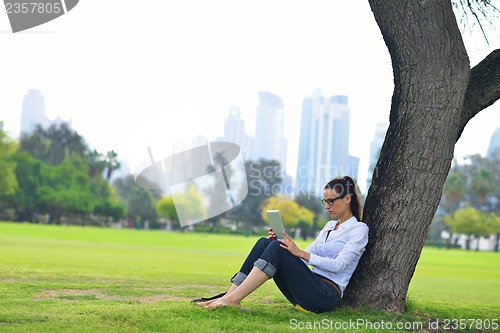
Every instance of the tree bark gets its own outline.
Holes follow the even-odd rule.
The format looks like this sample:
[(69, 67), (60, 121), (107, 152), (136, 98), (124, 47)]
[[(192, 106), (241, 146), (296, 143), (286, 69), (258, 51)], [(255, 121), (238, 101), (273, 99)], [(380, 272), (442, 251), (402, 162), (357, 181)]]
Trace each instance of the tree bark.
[(387, 311), (403, 311), (409, 284), (412, 277), (423, 246), (427, 230), (437, 209), (453, 156), (455, 142), (462, 129), (462, 113), (470, 72), (469, 61), (453, 11), (449, 0), (406, 1), (396, 0), (368, 0), (391, 56), (394, 78), (394, 89), (390, 114), (390, 123), (365, 203), (363, 218), (370, 228), (369, 243), (345, 294), (346, 303), (354, 306), (367, 305)]

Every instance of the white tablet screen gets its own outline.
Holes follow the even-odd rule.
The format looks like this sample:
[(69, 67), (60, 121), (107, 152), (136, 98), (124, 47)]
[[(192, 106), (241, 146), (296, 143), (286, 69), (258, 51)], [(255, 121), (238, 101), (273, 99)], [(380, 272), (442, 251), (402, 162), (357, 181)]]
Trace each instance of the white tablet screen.
[(284, 237), (283, 233), (284, 229), (284, 228), (279, 212), (279, 210), (267, 210), (266, 212), (268, 217), (268, 221), (269, 225), (272, 229), (278, 239), (283, 239)]

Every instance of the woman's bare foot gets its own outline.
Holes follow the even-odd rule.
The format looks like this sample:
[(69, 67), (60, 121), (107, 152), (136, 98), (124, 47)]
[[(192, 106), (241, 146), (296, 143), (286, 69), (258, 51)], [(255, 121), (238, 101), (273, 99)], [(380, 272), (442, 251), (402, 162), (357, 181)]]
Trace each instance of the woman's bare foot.
[[(219, 297), (220, 298), (215, 298), (211, 300), (207, 301), (204, 301), (196, 303), (196, 305), (201, 306), (205, 306), (210, 304), (219, 299), (221, 298)], [(230, 288), (224, 295), (225, 296), (227, 296), (232, 292), (237, 289), (238, 285), (234, 284), (232, 284)], [(223, 297), (222, 295), (221, 297)]]
[(211, 303), (204, 306), (206, 308), (213, 308), (230, 306), (234, 306), (239, 307), (241, 302), (233, 300), (230, 296), (224, 296), (224, 297), (217, 299), (212, 302)]
[(207, 301), (199, 302), (195, 304), (198, 306), (206, 306), (220, 299), (221, 298), (216, 298), (218, 299), (214, 299)]

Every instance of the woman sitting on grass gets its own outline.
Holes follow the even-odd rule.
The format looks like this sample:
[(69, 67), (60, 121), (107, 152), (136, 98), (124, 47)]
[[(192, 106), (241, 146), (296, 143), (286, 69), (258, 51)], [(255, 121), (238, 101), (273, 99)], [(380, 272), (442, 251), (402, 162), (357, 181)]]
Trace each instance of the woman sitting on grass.
[[(227, 306), (240, 306), (240, 302), (269, 279), (272, 278), (285, 297), (297, 308), (318, 313), (333, 310), (341, 297), (358, 263), (368, 241), (368, 226), (360, 221), (360, 205), (354, 181), (349, 177), (332, 179), (325, 187), (323, 203), (330, 216), (335, 219), (327, 223), (318, 236), (305, 250), (300, 250), (287, 233), (283, 231), (284, 239), (278, 239), (270, 227), (269, 232), (269, 237), (259, 239), (245, 260), (239, 272), (235, 274), (231, 280), (232, 286), (222, 297), (203, 302), (198, 302), (197, 305), (212, 308)], [(311, 270), (308, 265), (312, 266)]]

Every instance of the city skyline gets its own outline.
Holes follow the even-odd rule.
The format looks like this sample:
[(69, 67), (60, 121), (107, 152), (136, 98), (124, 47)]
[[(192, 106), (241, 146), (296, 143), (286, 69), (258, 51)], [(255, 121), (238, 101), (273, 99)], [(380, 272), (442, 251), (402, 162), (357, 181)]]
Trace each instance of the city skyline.
[[(35, 89), (30, 89), (24, 97), (22, 104), (22, 109), (20, 130), (20, 134), (32, 134), (35, 130), (38, 125), (44, 129), (48, 129), (52, 125), (59, 125), (65, 122), (58, 116), (52, 120), (47, 117), (45, 113), (45, 107), (44, 98), (40, 91)], [(71, 122), (67, 122), (71, 127)]]
[(226, 141), (233, 142), (239, 145), (241, 149), (243, 154), (243, 158), (246, 160), (250, 158), (251, 151), (252, 147), (252, 138), (247, 134), (245, 126), (245, 120), (241, 116), (241, 112), (240, 108), (235, 106), (231, 106), (228, 117), (224, 122), (224, 131), (223, 135), (217, 138), (216, 141)]
[(284, 128), (286, 113), (282, 99), (274, 93), (259, 91), (259, 103), (256, 110), (255, 127), (252, 151), (252, 160), (266, 159), (267, 160), (277, 160), (280, 164), (282, 170), (287, 171), (287, 141), (284, 135)]
[(368, 173), (366, 181), (366, 189), (368, 189), (370, 183), (371, 184), (373, 172), (375, 170), (376, 164), (378, 160), (381, 148), (383, 144), (389, 124), (388, 122), (386, 123), (380, 123), (376, 124), (375, 128), (375, 132), (370, 144), (370, 148), (369, 165)]
[[(191, 145), (184, 141), (174, 141), (172, 150), (173, 154), (189, 149), (204, 145), (209, 142), (218, 141), (228, 141), (239, 145), (245, 161), (262, 159), (277, 160), (286, 174), (291, 175), (287, 170), (287, 141), (283, 134), (284, 121), (285, 115), (283, 102), (280, 97), (270, 92), (258, 91), (259, 103), (256, 108), (255, 131), (255, 136), (248, 135), (245, 128), (245, 121), (241, 116), (241, 110), (236, 106), (231, 106), (228, 117), (224, 121), (224, 134), (213, 139), (206, 138), (201, 135), (191, 139)], [(51, 126), (66, 123), (71, 127), (71, 121), (64, 121), (58, 116), (52, 120), (48, 118), (45, 112), (44, 97), (39, 90), (29, 89), (23, 100), (22, 105), (21, 123), (19, 137), (24, 134), (31, 134), (39, 124), (43, 129), (47, 129)], [(346, 113), (348, 119), (350, 112), (347, 106), (347, 96), (332, 96), (332, 103), (337, 104), (337, 112)], [(338, 145), (343, 153), (331, 156), (342, 157), (347, 153), (349, 140), (337, 135)], [(349, 119), (346, 123), (342, 125), (343, 131), (342, 135), (349, 134)], [(93, 143), (87, 140), (84, 133), (75, 128), (76, 132), (82, 136), (89, 146), (94, 147)], [(335, 150), (335, 144), (327, 146)], [(357, 163), (356, 172), (352, 174), (356, 179), (357, 173)], [(126, 164), (130, 161), (122, 160)], [(321, 90), (316, 88), (316, 93)]]
[[(240, 108), (234, 105), (229, 108), (229, 113), (224, 121), (223, 134), (210, 139), (200, 135), (187, 140), (177, 140), (172, 143), (172, 154), (207, 144), (208, 142), (227, 141), (240, 145), (244, 161), (260, 158), (253, 151), (253, 142), (255, 138), (246, 132), (245, 122)], [(345, 161), (344, 166), (336, 165), (332, 167), (336, 170), (340, 168), (353, 168), (352, 172), (348, 174), (356, 178), (362, 193), (366, 195), (371, 179), (371, 174), (378, 158), (378, 154), (383, 142), (388, 123), (378, 123), (374, 125), (373, 137), (365, 136), (369, 142), (370, 148), (367, 160), (368, 166), (366, 170), (359, 170), (359, 160), (366, 157), (352, 156), (348, 154), (349, 140), (342, 140), (336, 144), (345, 152), (341, 155), (357, 161)], [(323, 96), (322, 90), (317, 87), (314, 93), (303, 97), (303, 109), (307, 109), (310, 120), (319, 119), (333, 106), (333, 113), (340, 106), (340, 113), (336, 115), (329, 115), (335, 118), (347, 117), (347, 123), (335, 125), (342, 135), (350, 132), (350, 109), (347, 104), (348, 96), (338, 95), (327, 97)], [(22, 102), (22, 110), (20, 122), (20, 134), (28, 128), (30, 133), (38, 123), (46, 129), (53, 124), (59, 125), (65, 121), (72, 127), (71, 120), (63, 120), (57, 115), (54, 119), (50, 119), (45, 115), (44, 97), (39, 90), (29, 89)], [(135, 165), (130, 165), (130, 160), (124, 158), (117, 152), (122, 164), (122, 170), (117, 170), (116, 175), (134, 174), (136, 176), (151, 165), (151, 156), (149, 161), (141, 160)], [(499, 125), (488, 139), (487, 152), (482, 156), (489, 156), (493, 148), (498, 146), (500, 129)], [(295, 195), (302, 185), (298, 172), (292, 173), (286, 169), (286, 176), (292, 178)], [(277, 102), (279, 107), (283, 107), (283, 101), (277, 96), (270, 92), (258, 92), (258, 96), (263, 96), (264, 102), (268, 97)], [(295, 171), (300, 167), (300, 148), (293, 162), (294, 154), (289, 158), (293, 161), (287, 165), (298, 167), (291, 169)], [(80, 132), (76, 127), (72, 129), (81, 135), (90, 147), (96, 147), (93, 143), (88, 141), (84, 133)], [(317, 193), (318, 184), (313, 184), (303, 193)], [(330, 146), (335, 140), (328, 144), (318, 146), (319, 151)], [(319, 125), (326, 128), (330, 131), (334, 128), (330, 125)], [(308, 102), (315, 107), (308, 109), (304, 107)], [(262, 109), (262, 100), (255, 110)], [(289, 179), (282, 180), (289, 186)], [(28, 114), (34, 119), (26, 119)], [(314, 109), (316, 114), (313, 118), (312, 113)], [(305, 117), (303, 112), (301, 125)], [(335, 155), (333, 150), (328, 155)], [(30, 110), (29, 105), (37, 111)], [(344, 117), (340, 114), (348, 112)], [(101, 154), (106, 152), (98, 149)], [(315, 137), (321, 134), (316, 132)], [(312, 178), (319, 180), (318, 176)], [(2, 127), (4, 122), (0, 120)], [(255, 120), (256, 125), (259, 120)], [(325, 170), (325, 165), (321, 168)], [(363, 179), (363, 175), (367, 176)]]
[(490, 141), (486, 155), (487, 157), (491, 157), (495, 154), (499, 154), (500, 152), (500, 126), (499, 126), (492, 135)]
[(296, 174), (296, 194), (313, 194), (321, 197), (325, 185), (331, 178), (342, 176), (349, 176), (359, 181), (359, 157), (350, 155), (349, 150), (351, 125), (350, 120), (351, 111), (348, 104), (348, 96), (342, 95), (324, 96), (320, 89), (316, 89), (312, 95), (304, 97), (302, 107), (301, 124)]
[[(156, 9), (138, 12), (135, 2), (112, 0), (100, 2), (90, 0), (81, 3), (66, 15), (28, 31), (12, 34), (7, 16), (0, 15), (0, 39), (5, 50), (0, 68), (3, 78), (0, 82), (0, 117), (7, 132), (18, 134), (20, 129), (21, 100), (29, 89), (39, 89), (45, 97), (46, 112), (49, 119), (61, 118), (68, 121), (99, 151), (115, 150), (124, 158), (131, 159), (131, 173), (141, 172), (134, 166), (151, 161), (147, 149), (151, 148), (157, 160), (168, 156), (198, 136), (214, 139), (223, 133), (223, 121), (232, 105), (239, 107), (249, 135), (254, 135), (256, 109), (258, 104), (258, 91), (269, 91), (281, 97), (286, 114), (283, 136), (288, 140), (287, 165), (296, 165), (302, 99), (319, 86), (327, 96), (348, 95), (351, 110), (350, 155), (360, 157), (359, 176), (361, 188), (365, 183), (370, 144), (376, 124), (388, 121), (393, 87), (392, 67), (389, 54), (368, 3), (319, 1), (313, 3), (268, 1), (239, 2), (227, 1), (204, 2), (200, 1), (178, 2), (152, 1), (148, 4)], [(496, 103), (474, 117), (466, 127), (456, 147), (456, 156), (460, 158), (471, 153), (485, 154), (491, 136), (498, 125), (500, 103)], [(472, 67), (493, 50), (500, 47), (500, 38), (491, 38), (488, 46), (478, 29), (471, 33), (463, 32)]]

